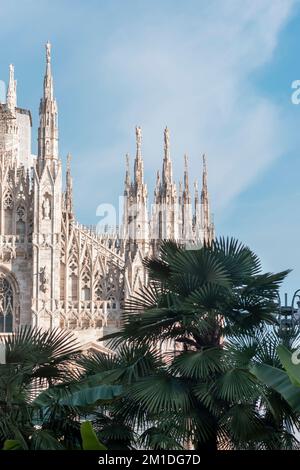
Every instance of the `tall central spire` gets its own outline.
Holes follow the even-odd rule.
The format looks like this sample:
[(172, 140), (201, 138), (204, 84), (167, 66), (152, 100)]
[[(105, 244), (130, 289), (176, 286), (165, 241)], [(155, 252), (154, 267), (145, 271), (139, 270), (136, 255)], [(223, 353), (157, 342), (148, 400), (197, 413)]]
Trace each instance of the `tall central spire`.
[(58, 130), (57, 117), (58, 113), (56, 101), (54, 97), (54, 93), (53, 80), (51, 68), (51, 45), (48, 41), (46, 45), (46, 70), (44, 78), (43, 96), (40, 102), (40, 107), (39, 111), (40, 117), (40, 126), (38, 132), (38, 157), (40, 161), (51, 160), (58, 160)]
[(144, 172), (142, 154), (141, 146), (142, 142), (142, 132), (141, 127), (138, 126), (135, 128), (136, 132), (136, 156), (134, 164), (134, 182), (136, 187), (141, 186), (144, 182), (144, 176), (143, 174)]
[(53, 79), (51, 69), (51, 45), (49, 41), (48, 41), (45, 46), (46, 50), (46, 71), (44, 79), (44, 99), (49, 98), (47, 99), (53, 100)]

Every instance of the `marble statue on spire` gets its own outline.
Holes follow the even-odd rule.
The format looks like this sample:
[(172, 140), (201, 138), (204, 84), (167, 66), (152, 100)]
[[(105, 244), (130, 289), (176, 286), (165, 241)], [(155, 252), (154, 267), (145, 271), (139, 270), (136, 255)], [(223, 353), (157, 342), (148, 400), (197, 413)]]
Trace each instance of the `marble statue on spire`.
[(48, 40), (45, 46), (46, 50), (46, 62), (48, 65), (51, 61), (51, 44)]
[(168, 127), (166, 125), (166, 127), (164, 131), (164, 137), (165, 149), (168, 149), (170, 145), (170, 136)]
[(17, 106), (17, 100), (16, 89), (17, 83), (15, 79), (14, 78), (14, 66), (10, 63), (9, 70), (9, 81), (8, 85), (6, 101), (8, 109), (14, 114), (16, 106)]
[(136, 140), (137, 146), (141, 146), (142, 138), (142, 131), (140, 126), (136, 126), (135, 131), (136, 129)]

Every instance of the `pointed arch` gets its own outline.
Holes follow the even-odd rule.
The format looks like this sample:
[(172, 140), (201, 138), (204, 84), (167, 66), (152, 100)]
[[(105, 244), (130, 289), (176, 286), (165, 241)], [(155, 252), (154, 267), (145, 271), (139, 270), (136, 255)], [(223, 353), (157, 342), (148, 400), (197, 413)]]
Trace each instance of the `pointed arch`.
[(9, 271), (6, 267), (2, 266), (0, 268), (0, 333), (8, 333), (12, 332), (18, 326), (19, 322), (19, 289), (18, 284), (16, 278), (13, 273)]

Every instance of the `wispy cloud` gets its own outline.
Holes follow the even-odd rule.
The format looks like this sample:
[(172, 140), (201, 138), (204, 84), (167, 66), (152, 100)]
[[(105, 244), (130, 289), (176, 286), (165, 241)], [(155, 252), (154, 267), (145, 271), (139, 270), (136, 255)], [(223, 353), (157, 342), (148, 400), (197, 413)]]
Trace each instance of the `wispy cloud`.
[[(0, 38), (13, 38), (15, 24), (24, 24), (26, 43), (14, 44), (15, 49), (20, 47), (23, 55), (34, 54), (38, 58), (38, 46), (50, 38), (54, 43), (54, 65), (56, 89), (59, 99), (61, 131), (61, 148), (64, 153), (70, 149), (74, 154), (74, 171), (77, 205), (82, 216), (93, 217), (98, 203), (104, 200), (109, 201), (122, 190), (124, 154), (128, 151), (134, 152), (134, 127), (137, 123), (143, 127), (143, 145), (146, 170), (149, 180), (153, 182), (156, 169), (161, 168), (163, 127), (167, 124), (171, 131), (172, 153), (176, 179), (182, 172), (184, 152), (190, 155), (191, 174), (194, 178), (200, 176), (201, 168), (200, 156), (204, 151), (208, 154), (209, 182), (215, 212), (224, 210), (237, 195), (251, 184), (258, 174), (286, 151), (285, 127), (282, 120), (280, 107), (260, 92), (253, 78), (255, 72), (268, 64), (276, 48), (280, 34), (293, 12), (294, 0), (235, 0), (200, 2), (195, 0), (181, 1), (114, 0), (110, 2), (80, 2), (52, 1), (34, 2), (28, 0), (22, 4), (21, 16), (15, 12), (16, 22), (9, 21), (19, 2), (13, 2), (15, 7), (5, 6), (0, 13), (5, 28), (0, 33)], [(41, 87), (35, 89), (36, 110)], [(40, 83), (40, 77), (35, 77), (33, 83)]]
[(162, 130), (167, 122), (171, 130), (174, 165), (177, 178), (182, 170), (182, 156), (187, 151), (191, 156), (192, 175), (200, 175), (200, 154), (205, 151), (208, 155), (210, 174), (210, 182), (215, 208), (223, 208), (236, 196), (252, 182), (254, 178), (285, 151), (285, 141), (279, 137), (282, 130), (280, 110), (271, 100), (264, 97), (256, 89), (252, 80), (252, 73), (258, 68), (267, 64), (275, 50), (279, 35), (292, 12), (293, 1), (250, 0), (244, 1), (211, 2), (207, 8), (195, 8), (194, 14), (189, 8), (166, 13), (161, 17), (143, 17), (142, 24), (137, 21), (134, 28), (125, 28), (114, 35), (98, 62), (99, 70), (108, 69), (109, 88), (126, 97), (119, 107), (115, 123), (117, 138), (109, 151), (109, 160), (113, 166), (121, 154), (128, 150), (128, 136), (124, 137), (137, 123), (142, 125), (144, 132), (144, 150), (146, 167), (149, 173), (161, 166), (162, 144)]

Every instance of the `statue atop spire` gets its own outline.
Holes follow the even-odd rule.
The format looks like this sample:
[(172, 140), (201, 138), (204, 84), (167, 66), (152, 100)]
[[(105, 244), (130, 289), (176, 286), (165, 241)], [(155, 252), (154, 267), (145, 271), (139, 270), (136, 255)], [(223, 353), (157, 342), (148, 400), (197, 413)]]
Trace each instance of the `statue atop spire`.
[(9, 70), (9, 82), (7, 92), (7, 97), (6, 101), (8, 109), (13, 113), (15, 112), (15, 109), (17, 105), (17, 98), (16, 91), (17, 83), (15, 79), (14, 78), (14, 66), (10, 63)]
[(45, 46), (46, 50), (46, 63), (49, 64), (51, 63), (51, 44), (48, 40)]
[(172, 175), (172, 164), (170, 156), (170, 133), (168, 128), (167, 126), (164, 130), (164, 157), (163, 162), (162, 179), (162, 183), (166, 191), (168, 187), (171, 191), (171, 188), (172, 184), (173, 186)]
[(54, 93), (53, 90), (53, 79), (51, 69), (51, 45), (49, 41), (48, 41), (45, 46), (46, 54), (46, 71), (44, 79), (44, 99), (49, 98), (47, 99), (53, 100)]
[(136, 154), (137, 158), (141, 158), (141, 153), (142, 135), (142, 131), (140, 126), (136, 126), (135, 131), (136, 129)]

